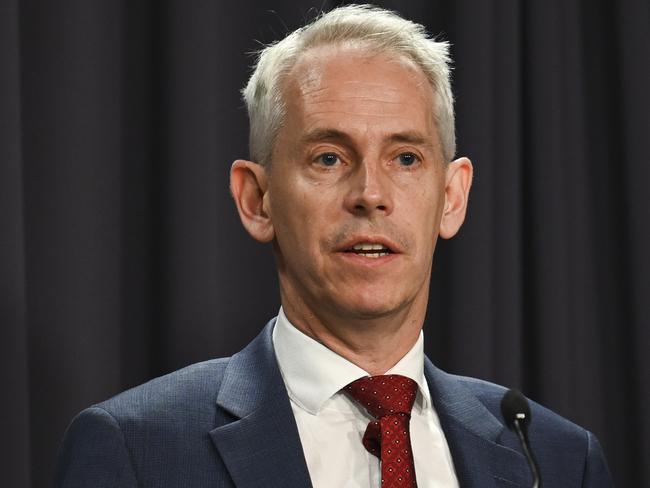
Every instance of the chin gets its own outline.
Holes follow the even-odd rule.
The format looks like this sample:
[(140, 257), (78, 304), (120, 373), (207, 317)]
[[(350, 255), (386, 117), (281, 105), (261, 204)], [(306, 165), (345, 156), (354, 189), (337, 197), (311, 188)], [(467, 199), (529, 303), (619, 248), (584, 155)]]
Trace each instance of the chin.
[(374, 294), (370, 296), (366, 295), (352, 295), (345, 296), (344, 300), (337, 300), (334, 305), (339, 313), (351, 318), (368, 320), (387, 316), (400, 310), (404, 309), (407, 304), (407, 300), (398, 300), (393, 297), (384, 297)]

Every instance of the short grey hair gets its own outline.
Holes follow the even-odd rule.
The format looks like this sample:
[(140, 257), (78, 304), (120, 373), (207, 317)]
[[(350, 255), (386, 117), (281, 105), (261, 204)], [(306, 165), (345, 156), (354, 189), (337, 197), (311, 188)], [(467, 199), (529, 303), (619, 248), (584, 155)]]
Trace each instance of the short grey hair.
[(313, 47), (352, 41), (374, 49), (392, 51), (405, 56), (419, 66), (429, 81), (434, 92), (434, 114), (443, 156), (446, 162), (452, 161), (456, 151), (453, 97), (450, 84), (450, 60), (448, 43), (430, 38), (422, 25), (404, 19), (394, 12), (369, 5), (347, 5), (322, 14), (311, 23), (294, 31), (281, 40), (267, 46), (260, 51), (252, 74), (242, 94), (247, 107), (250, 125), (249, 146), (251, 160), (263, 165), (270, 164), (275, 140), (284, 118), (285, 108), (282, 93), (284, 77), (294, 66), (300, 54)]

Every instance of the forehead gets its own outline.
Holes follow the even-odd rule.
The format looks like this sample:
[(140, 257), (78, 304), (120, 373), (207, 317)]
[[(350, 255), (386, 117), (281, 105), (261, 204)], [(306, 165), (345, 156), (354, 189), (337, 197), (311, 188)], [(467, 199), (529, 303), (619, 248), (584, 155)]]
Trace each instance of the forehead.
[(294, 66), (285, 79), (284, 94), (288, 123), (297, 124), (298, 128), (308, 130), (324, 125), (341, 130), (387, 132), (417, 131), (434, 135), (433, 90), (422, 70), (411, 60), (404, 55), (390, 51), (374, 52), (367, 47), (355, 45), (326, 45), (312, 48), (302, 53)]

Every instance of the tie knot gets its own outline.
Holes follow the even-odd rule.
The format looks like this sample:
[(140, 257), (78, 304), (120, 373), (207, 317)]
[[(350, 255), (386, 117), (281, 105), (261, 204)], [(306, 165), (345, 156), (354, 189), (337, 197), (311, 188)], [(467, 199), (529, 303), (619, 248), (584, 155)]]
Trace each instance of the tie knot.
[(378, 418), (388, 415), (401, 413), (410, 415), (411, 410), (414, 403), (417, 390), (417, 383), (409, 378), (399, 375), (381, 375), (361, 378), (347, 385), (344, 389), (348, 394), (365, 408), (373, 417)]

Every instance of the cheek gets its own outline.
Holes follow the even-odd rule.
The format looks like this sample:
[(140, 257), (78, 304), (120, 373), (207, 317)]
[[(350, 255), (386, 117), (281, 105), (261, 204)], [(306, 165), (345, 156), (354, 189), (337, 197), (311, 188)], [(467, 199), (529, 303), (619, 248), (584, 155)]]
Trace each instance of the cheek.
[(326, 213), (330, 207), (318, 198), (318, 193), (313, 191), (302, 191), (298, 188), (292, 188), (290, 192), (285, 190), (281, 198), (274, 201), (272, 217), (277, 239), (282, 252), (291, 260), (302, 260), (309, 256), (312, 261), (320, 248), (320, 244), (328, 227)]
[(417, 199), (413, 199), (408, 211), (404, 217), (403, 221), (408, 223), (408, 228), (412, 235), (417, 237), (417, 246), (418, 252), (423, 258), (427, 258), (433, 251), (439, 231), (441, 216), (442, 201), (439, 194), (429, 191), (423, 191)]

